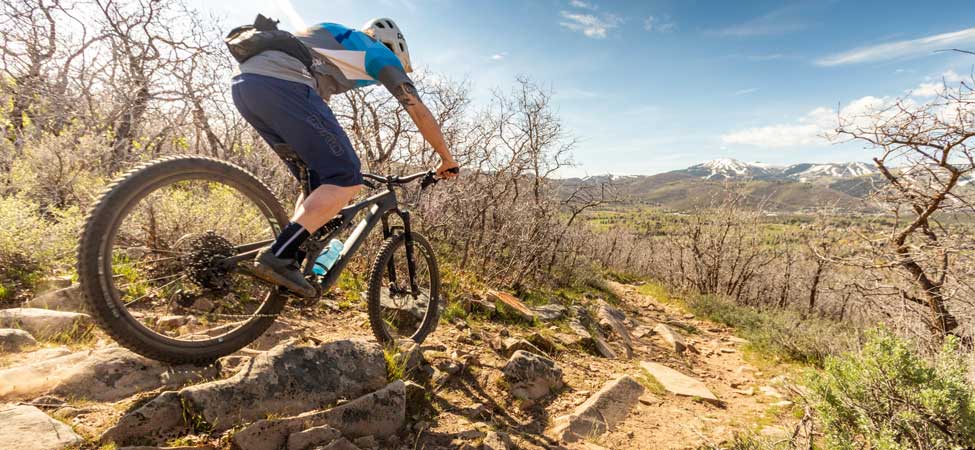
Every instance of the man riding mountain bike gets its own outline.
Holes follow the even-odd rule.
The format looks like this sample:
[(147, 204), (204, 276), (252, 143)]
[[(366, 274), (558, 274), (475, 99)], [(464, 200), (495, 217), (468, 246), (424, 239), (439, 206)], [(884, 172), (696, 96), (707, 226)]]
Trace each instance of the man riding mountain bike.
[[(290, 221), (271, 245), (261, 250), (254, 262), (254, 274), (261, 279), (284, 287), (302, 296), (311, 297), (316, 291), (299, 270), (296, 255), (301, 244), (349, 203), (361, 188), (360, 162), (347, 135), (326, 103), (332, 95), (380, 83), (398, 100), (417, 126), (421, 134), (442, 160), (435, 173), (440, 178), (454, 178), (459, 170), (447, 147), (439, 125), (430, 111), (422, 102), (413, 83), (407, 74), (412, 71), (407, 43), (395, 22), (385, 18), (369, 21), (360, 32), (335, 23), (321, 23), (293, 35), (276, 29), (275, 23), (258, 15), (258, 21), (242, 33), (232, 32), (227, 41), (232, 53), (240, 61), (239, 74), (232, 78), (233, 101), (239, 111), (272, 148), (287, 143), (307, 167), (311, 194), (300, 200)], [(298, 170), (289, 163), (289, 168), (297, 178)]]

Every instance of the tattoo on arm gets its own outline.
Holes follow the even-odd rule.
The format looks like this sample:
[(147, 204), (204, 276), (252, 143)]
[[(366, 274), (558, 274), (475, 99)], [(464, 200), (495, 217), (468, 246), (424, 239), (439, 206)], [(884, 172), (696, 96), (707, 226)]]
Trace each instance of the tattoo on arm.
[(415, 87), (409, 83), (404, 83), (395, 89), (394, 95), (401, 105), (407, 108), (414, 106), (420, 103), (419, 95)]

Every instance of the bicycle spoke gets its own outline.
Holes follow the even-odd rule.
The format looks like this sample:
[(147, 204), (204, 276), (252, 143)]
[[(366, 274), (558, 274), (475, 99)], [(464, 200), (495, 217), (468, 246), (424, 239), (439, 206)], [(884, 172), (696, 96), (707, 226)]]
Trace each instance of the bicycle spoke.
[[(124, 306), (128, 307), (135, 303), (152, 295), (156, 294), (155, 290), (154, 292), (149, 292), (138, 298), (124, 304)], [(161, 290), (181, 280), (186, 278), (186, 275), (183, 275), (178, 278), (155, 289)]]
[[(151, 279), (147, 280), (140, 280), (139, 283), (150, 283), (156, 281), (160, 281), (176, 277), (181, 275), (177, 273), (178, 274), (173, 274), (161, 277)], [(130, 283), (120, 286), (116, 286), (116, 288), (121, 290), (132, 285), (138, 283), (132, 282), (134, 283)]]

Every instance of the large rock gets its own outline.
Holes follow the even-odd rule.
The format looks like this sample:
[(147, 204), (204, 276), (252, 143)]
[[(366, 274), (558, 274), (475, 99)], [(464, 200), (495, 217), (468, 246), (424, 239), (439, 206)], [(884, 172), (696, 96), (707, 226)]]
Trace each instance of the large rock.
[(495, 302), (497, 308), (499, 304), (501, 307), (511, 312), (516, 316), (526, 321), (531, 322), (535, 320), (536, 316), (534, 312), (516, 297), (505, 292), (493, 290), (490, 290), (486, 293), (488, 300)]
[(0, 352), (4, 353), (8, 352), (12, 353), (22, 351), (24, 348), (36, 346), (37, 342), (31, 334), (23, 330), (17, 329), (0, 329)]
[(62, 354), (65, 350), (60, 348), (57, 352), (45, 351), (32, 352), (33, 358), (29, 359), (30, 363), (0, 370), (0, 400), (17, 400), (36, 397), (49, 391), (66, 379), (76, 365), (81, 364), (88, 356), (88, 352), (81, 352)]
[(0, 310), (0, 328), (17, 328), (25, 330), (38, 338), (48, 338), (58, 336), (70, 336), (85, 333), (91, 328), (93, 323), (90, 316), (86, 314), (31, 308), (13, 308)]
[(192, 366), (173, 367), (138, 355), (120, 347), (108, 347), (97, 350), (78, 352), (7, 369), (0, 370), (0, 399), (24, 399), (47, 393), (61, 397), (101, 401), (117, 401), (137, 393), (162, 387), (175, 388), (194, 381), (216, 376), (216, 367), (203, 368)]
[(533, 311), (538, 319), (544, 322), (551, 322), (560, 320), (565, 317), (567, 310), (564, 305), (554, 304), (550, 304), (532, 308)]
[(579, 319), (574, 318), (568, 322), (568, 327), (571, 333), (564, 333), (557, 335), (557, 336), (562, 344), (567, 347), (582, 347), (591, 346), (592, 342), (592, 337), (590, 331), (583, 325)]
[(707, 401), (716, 405), (722, 406), (723, 402), (716, 397), (701, 381), (690, 377), (670, 368), (657, 363), (649, 362), (640, 362), (641, 367), (656, 379), (667, 391), (677, 395), (695, 397)]
[(421, 290), (416, 298), (411, 295), (403, 294), (395, 296), (390, 296), (388, 290), (383, 289), (380, 294), (380, 304), (384, 310), (384, 314), (394, 313), (388, 316), (398, 324), (408, 325), (418, 323), (423, 320), (427, 310), (429, 302), (429, 293), (425, 290)]
[(628, 329), (624, 323), (625, 315), (622, 311), (606, 304), (601, 304), (596, 311), (600, 326), (611, 331), (619, 337), (619, 341), (623, 346), (626, 352), (627, 358), (632, 358), (633, 354), (632, 338)]
[(191, 432), (192, 421), (193, 417), (189, 417), (185, 412), (178, 392), (168, 391), (161, 394), (138, 409), (123, 416), (115, 425), (104, 432), (99, 439), (102, 443), (113, 442), (120, 445), (148, 442), (161, 442), (168, 438), (176, 437)]
[(566, 442), (574, 442), (600, 435), (612, 429), (616, 424), (625, 419), (633, 407), (639, 402), (639, 397), (644, 393), (644, 387), (638, 382), (628, 375), (624, 375), (617, 379), (609, 382), (596, 393), (575, 409), (571, 414), (559, 417), (554, 420), (554, 426), (549, 433), (554, 439)]
[(234, 446), (241, 450), (275, 450), (281, 448), (287, 441), (290, 449), (292, 438), (297, 440), (295, 446), (309, 445), (312, 436), (301, 435), (302, 431), (326, 425), (337, 430), (344, 436), (350, 438), (369, 436), (384, 438), (394, 434), (405, 424), (405, 385), (403, 381), (397, 380), (380, 390), (366, 395), (347, 403), (325, 411), (314, 411), (287, 418), (259, 420), (233, 435)]
[(564, 386), (562, 378), (562, 372), (551, 359), (538, 355), (519, 350), (514, 353), (503, 368), (503, 373), (513, 396), (525, 400), (534, 400), (544, 397), (554, 390), (559, 389)]
[(386, 366), (381, 346), (361, 341), (343, 340), (310, 347), (302, 347), (284, 344), (252, 359), (249, 366), (231, 378), (186, 388), (179, 395), (190, 404), (193, 410), (218, 430), (224, 430), (237, 424), (263, 418), (270, 414), (291, 415), (324, 407), (342, 398), (353, 398), (381, 388), (386, 383)]
[(652, 330), (663, 339), (665, 343), (679, 355), (683, 354), (687, 349), (687, 345), (682, 335), (668, 326), (662, 323), (657, 325)]
[(306, 450), (313, 447), (329, 444), (340, 437), (341, 433), (337, 430), (327, 425), (323, 425), (292, 433), (287, 439), (287, 450)]
[(30, 308), (40, 308), (52, 310), (79, 312), (87, 312), (87, 304), (85, 300), (84, 295), (79, 285), (76, 285), (47, 292), (25, 302), (24, 306)]
[(50, 393), (59, 396), (71, 398), (79, 398), (104, 402), (121, 400), (137, 393), (162, 388), (177, 388), (186, 384), (218, 376), (217, 366), (202, 367), (190, 365), (173, 366), (140, 356), (126, 349), (118, 347), (109, 347), (93, 351), (80, 363), (72, 367), (67, 375)]
[(527, 341), (543, 351), (548, 354), (553, 354), (557, 353), (558, 349), (555, 343), (551, 339), (544, 335), (538, 332), (535, 332), (526, 337)]
[(60, 450), (70, 446), (75, 446), (83, 443), (83, 439), (79, 436), (68, 426), (50, 417), (34, 406), (22, 405), (8, 405), (0, 407), (0, 449), (21, 450)]
[(617, 355), (615, 351), (610, 347), (601, 334), (597, 331), (598, 332), (593, 333), (591, 338), (592, 340), (592, 345), (597, 355), (609, 359), (616, 359)]
[(184, 428), (183, 416), (190, 418), (193, 426), (220, 431), (273, 415), (292, 415), (323, 408), (341, 399), (358, 397), (381, 388), (386, 384), (386, 368), (382, 348), (375, 344), (360, 341), (342, 340), (315, 346), (299, 346), (284, 344), (254, 357), (231, 378), (188, 387), (177, 392), (167, 393), (123, 417), (117, 425), (104, 433), (101, 440), (125, 444), (150, 437), (155, 439), (177, 434)]
[(351, 438), (366, 436), (373, 436), (377, 438), (385, 438), (394, 434), (401, 429), (405, 422), (406, 406), (405, 383), (401, 380), (396, 380), (380, 390), (366, 395), (326, 411), (320, 415), (324, 423), (337, 429), (345, 436)]
[(511, 357), (516, 351), (525, 351), (529, 353), (546, 356), (548, 355), (543, 351), (533, 344), (524, 339), (511, 337), (503, 340), (501, 344), (501, 352), (506, 357)]

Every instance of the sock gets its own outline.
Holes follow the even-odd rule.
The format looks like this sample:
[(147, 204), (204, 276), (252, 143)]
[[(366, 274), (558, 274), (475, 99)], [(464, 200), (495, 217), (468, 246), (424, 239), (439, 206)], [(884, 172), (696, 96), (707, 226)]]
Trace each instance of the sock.
[(291, 221), (282, 231), (271, 246), (271, 251), (277, 258), (294, 259), (299, 247), (311, 234), (301, 225)]

